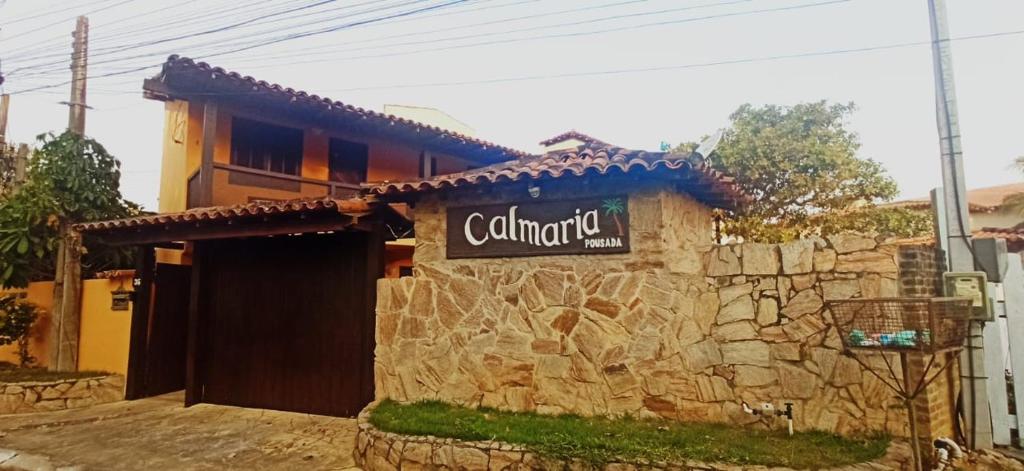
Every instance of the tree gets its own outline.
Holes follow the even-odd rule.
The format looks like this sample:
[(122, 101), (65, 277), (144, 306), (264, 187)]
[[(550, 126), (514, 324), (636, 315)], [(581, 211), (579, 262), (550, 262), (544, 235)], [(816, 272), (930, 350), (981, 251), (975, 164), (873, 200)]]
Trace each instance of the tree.
[(724, 233), (750, 240), (776, 242), (851, 228), (864, 230), (864, 225), (851, 225), (851, 221), (870, 222), (873, 230), (896, 235), (917, 235), (930, 226), (926, 216), (904, 211), (876, 213), (875, 202), (892, 199), (898, 192), (896, 184), (877, 161), (856, 157), (860, 144), (857, 135), (845, 128), (847, 119), (856, 107), (852, 104), (832, 104), (821, 101), (790, 106), (767, 105), (759, 108), (746, 103), (730, 116), (731, 124), (717, 150), (708, 158), (712, 166), (734, 177), (751, 197), (751, 202), (725, 218)]
[(28, 347), (32, 325), (38, 317), (39, 309), (33, 304), (19, 299), (15, 294), (0, 296), (0, 346), (12, 344), (16, 344), (20, 367), (29, 367), (36, 360), (30, 355)]
[[(99, 142), (68, 132), (59, 135), (47, 134), (39, 136), (41, 147), (33, 154), (24, 182), (14, 193), (0, 197), (0, 285), (7, 287), (24, 286), (31, 281), (53, 277), (57, 260), (60, 254), (61, 241), (67, 237), (75, 223), (132, 216), (139, 212), (138, 206), (125, 200), (119, 191), (120, 164)], [(122, 252), (100, 246), (95, 252), (86, 254), (86, 266), (98, 268), (113, 263), (120, 264), (123, 259)]]

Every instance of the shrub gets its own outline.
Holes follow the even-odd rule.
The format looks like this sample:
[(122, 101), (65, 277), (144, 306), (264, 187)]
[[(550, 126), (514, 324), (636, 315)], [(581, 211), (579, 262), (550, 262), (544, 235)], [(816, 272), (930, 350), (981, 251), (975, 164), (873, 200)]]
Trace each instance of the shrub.
[(0, 346), (12, 344), (16, 344), (21, 368), (32, 364), (35, 360), (30, 354), (28, 350), (31, 328), (38, 316), (39, 310), (36, 305), (20, 299), (18, 295), (10, 294), (0, 297)]

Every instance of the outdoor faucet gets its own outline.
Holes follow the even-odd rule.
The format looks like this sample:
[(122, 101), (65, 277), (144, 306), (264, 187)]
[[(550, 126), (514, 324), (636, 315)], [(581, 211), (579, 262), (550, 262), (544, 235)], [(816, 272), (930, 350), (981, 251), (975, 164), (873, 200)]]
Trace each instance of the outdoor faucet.
[(777, 409), (772, 403), (768, 402), (763, 403), (760, 409), (751, 408), (746, 402), (742, 402), (742, 407), (745, 413), (757, 416), (757, 415), (781, 417), (785, 417), (787, 420), (788, 435), (792, 436), (794, 432), (793, 427), (793, 402), (788, 402), (784, 403), (784, 409), (781, 408)]

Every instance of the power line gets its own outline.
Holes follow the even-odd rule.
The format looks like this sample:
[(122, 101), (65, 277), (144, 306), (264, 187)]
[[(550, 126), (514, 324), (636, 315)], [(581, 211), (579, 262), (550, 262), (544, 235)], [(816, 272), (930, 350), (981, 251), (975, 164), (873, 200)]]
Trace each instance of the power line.
[[(582, 72), (572, 72), (559, 74), (535, 75), (467, 81), (440, 82), (416, 84), (372, 86), (327, 90), (327, 92), (338, 92), (414, 88), (428, 88), (485, 84), (580, 77), (668, 71), (765, 62), (793, 59), (862, 53), (930, 45), (932, 41), (915, 41), (910, 42), (864, 47), (766, 56), (706, 62), (639, 68), (629, 68)], [(1007, 31), (950, 38), (946, 41), (962, 41), (1024, 34), (1024, 30)]]
[(0, 24), (0, 27), (6, 27), (15, 24), (34, 19), (61, 13), (69, 12), (77, 8), (85, 7), (91, 5), (114, 1), (112, 0), (95, 0), (86, 4), (71, 8), (66, 8), (66, 5), (58, 9), (50, 10), (26, 17), (19, 18)]
[[(495, 36), (548, 29), (563, 28), (616, 20), (698, 9), (717, 7), (750, 2), (755, 0), (727, 0), (712, 3), (652, 11), (630, 13), (549, 25), (540, 25), (517, 29), (476, 34), (412, 41), (355, 48), (333, 50), (328, 52), (353, 52), (411, 45), (418, 45)], [(529, 15), (505, 20), (496, 20), (464, 26), (466, 28), (475, 27), (565, 13), (597, 9), (648, 1), (649, 0), (632, 0), (595, 6), (542, 14)], [(269, 56), (264, 59), (287, 58), (292, 59), (296, 57), (316, 56), (327, 52), (319, 53), (301, 53), (284, 56)], [(679, 20), (672, 22), (685, 22), (731, 16), (735, 14), (728, 14)], [(513, 42), (558, 37), (563, 35), (550, 35), (534, 38), (521, 38), (507, 40)], [(396, 55), (404, 55), (446, 49), (421, 49)], [(382, 39), (388, 39), (413, 35), (418, 33), (406, 33)], [(431, 32), (437, 32), (463, 29), (463, 27), (452, 27)], [(741, 14), (769, 12), (774, 10), (755, 10)], [(831, 0), (823, 4), (846, 2), (851, 0)], [(615, 30), (596, 30), (591, 34), (599, 34)], [(648, 25), (628, 26), (629, 29), (646, 27)], [(452, 48), (473, 47), (473, 45), (460, 45)], [(352, 44), (370, 41), (365, 40), (347, 43)], [(293, 64), (305, 63), (289, 61)], [(480, 44), (492, 44), (488, 42)]]
[[(544, 39), (561, 38), (587, 36), (652, 27), (701, 21), (732, 17), (753, 15), (810, 8), (848, 2), (853, 0), (828, 0), (819, 2), (762, 9), (709, 15), (631, 25), (595, 30), (546, 34), (547, 35), (500, 39), (432, 48), (423, 48), (411, 50), (333, 58), (334, 61), (383, 58), (477, 47), (523, 42), (536, 41)], [(613, 17), (538, 27), (533, 27), (503, 32), (486, 33), (478, 35), (459, 37), (458, 40), (484, 37), (557, 27), (561, 28), (569, 26), (609, 20)], [(725, 5), (744, 2), (750, 0), (727, 0), (716, 4), (708, 4), (689, 8), (698, 8)], [(321, 62), (321, 60), (313, 61), (289, 61), (289, 65), (299, 65), (308, 63)], [(410, 42), (401, 44), (410, 45), (443, 41), (443, 38), (432, 41)], [(252, 67), (256, 69), (273, 66), (268, 64)]]
[[(610, 32), (706, 20), (727, 17), (766, 13), (807, 8), (847, 2), (851, 0), (829, 0), (821, 2), (728, 13), (672, 20), (591, 31), (552, 34), (532, 37), (503, 39), (436, 48), (424, 48), (411, 51), (403, 51), (379, 54), (338, 58), (334, 60), (345, 60), (397, 56), (428, 52), (432, 52), (514, 42), (533, 41), (541, 39), (601, 34)], [(669, 12), (728, 5), (747, 2), (753, 0), (727, 0), (721, 2), (654, 11), (632, 13), (558, 24), (537, 26), (508, 31), (503, 31), (403, 43), (401, 45), (415, 45), (427, 43), (477, 38), (554, 28), (561, 28), (631, 17), (646, 16)], [(253, 45), (207, 54), (199, 54), (196, 58), (212, 57), (234, 53), (275, 42), (258, 42)], [(153, 53), (92, 62), (95, 65), (116, 63), (134, 59), (152, 57)], [(289, 65), (312, 63), (321, 60), (293, 61), (294, 57), (304, 55), (300, 53), (287, 56)], [(628, 4), (638, 1), (634, 0), (589, 7), (591, 9)], [(399, 44), (393, 44), (364, 48), (352, 49), (349, 51), (372, 49), (397, 46)], [(558, 14), (577, 10), (563, 10), (556, 12), (549, 12), (544, 15)], [(271, 63), (252, 67), (265, 68), (275, 66)], [(543, 15), (526, 15), (531, 18)], [(164, 53), (178, 52), (176, 49)]]
[[(33, 27), (32, 31), (41, 31), (51, 27), (59, 25), (68, 21), (73, 20), (79, 16), (85, 16), (132, 2), (137, 0), (121, 0), (123, 1), (85, 12), (37, 27)], [(5, 40), (0, 39), (0, 43)]]
[[(152, 40), (151, 41), (121, 46), (112, 46), (104, 48), (96, 48), (90, 58), (108, 54), (112, 54), (123, 51), (133, 49), (185, 39), (208, 35), (240, 27), (251, 23), (258, 20), (319, 6), (336, 1), (337, 0), (317, 0), (319, 1), (299, 7), (267, 14), (247, 19), (231, 24), (193, 33)], [(53, 62), (34, 65), (30, 67), (44, 67), (54, 65), (63, 64), (64, 61)], [(11, 74), (28, 68), (31, 66), (24, 66), (10, 71)]]
[[(427, 34), (431, 34), (490, 25), (499, 24), (570, 13), (575, 13), (645, 2), (650, 0), (629, 0), (597, 5), (591, 5), (583, 7), (528, 15), (509, 18), (502, 18), (483, 22), (437, 29), (433, 29), (427, 32), (414, 31), (410, 32), (377, 38), (373, 38), (347, 42), (348, 45), (380, 41), (390, 39)], [(334, 45), (323, 46), (304, 49), (304, 53), (287, 55), (286, 57), (297, 57), (318, 54), (308, 52), (334, 47)], [(264, 58), (279, 58), (284, 56), (268, 56)], [(383, 45), (379, 47), (386, 47), (392, 45)]]
[[(553, 74), (531, 75), (475, 80), (405, 84), (379, 85), (322, 90), (326, 93), (394, 89), (429, 88), (506, 83), (513, 82), (627, 74), (659, 72), (703, 68), (806, 58), (864, 53), (931, 45), (932, 41), (913, 41), (881, 45), (774, 55), (694, 63), (634, 68), (627, 68)], [(1024, 30), (1015, 30), (955, 37), (945, 40), (951, 42), (993, 38), (1020, 35), (1024, 34)], [(222, 92), (194, 93), (198, 96), (226, 96), (256, 94), (263, 93), (258, 91), (249, 92)], [(142, 94), (136, 91), (124, 91), (123, 94)], [(22, 90), (11, 94), (23, 93)]]
[[(407, 17), (422, 12), (431, 11), (468, 1), (469, 0), (450, 0), (447, 2), (430, 6), (352, 22), (315, 31), (292, 34), (230, 51), (211, 54), (204, 57), (209, 57), (247, 50), (262, 46), (341, 30), (387, 20), (393, 18)], [(122, 75), (160, 66), (162, 64), (152, 64), (120, 71), (94, 75), (86, 78), (98, 78)], [(30, 88), (11, 93), (13, 95), (54, 88), (70, 84), (72, 80)]]
[[(49, 57), (54, 56), (38, 56), (38, 54), (61, 48), (67, 47), (64, 43), (66, 35), (62, 35), (39, 41), (32, 45), (26, 47), (13, 49), (7, 57), (10, 59), (19, 58), (29, 55), (34, 55), (34, 58)], [(191, 4), (200, 0), (188, 0), (175, 3), (175, 4), (124, 18), (117, 19), (117, 21), (128, 21), (133, 19), (142, 17)], [(98, 29), (107, 34), (119, 33), (126, 28), (115, 28), (111, 31), (101, 27), (93, 29)], [(164, 24), (168, 19), (164, 19), (160, 24)], [(50, 44), (58, 41), (61, 44)]]

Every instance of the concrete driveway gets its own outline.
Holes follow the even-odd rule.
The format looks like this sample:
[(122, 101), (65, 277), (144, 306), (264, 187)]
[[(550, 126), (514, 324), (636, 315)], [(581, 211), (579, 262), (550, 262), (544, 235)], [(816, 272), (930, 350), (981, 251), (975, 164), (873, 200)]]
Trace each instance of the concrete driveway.
[(183, 393), (174, 393), (147, 399), (120, 402), (67, 411), (0, 416), (0, 469), (38, 469), (117, 470), (294, 469), (327, 470), (354, 469), (352, 454), (356, 429), (355, 420), (305, 414), (201, 404), (188, 408), (183, 407)]

